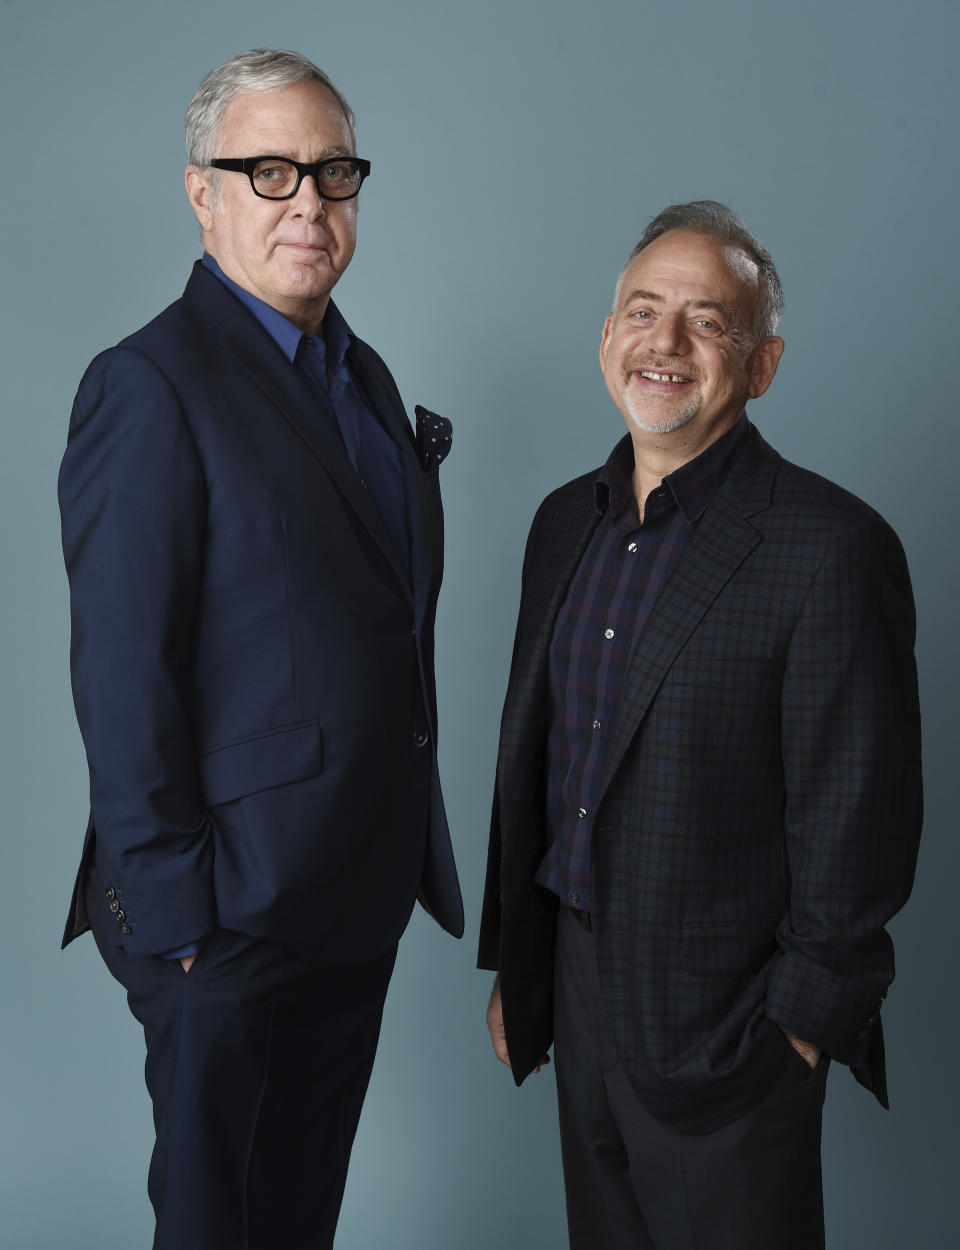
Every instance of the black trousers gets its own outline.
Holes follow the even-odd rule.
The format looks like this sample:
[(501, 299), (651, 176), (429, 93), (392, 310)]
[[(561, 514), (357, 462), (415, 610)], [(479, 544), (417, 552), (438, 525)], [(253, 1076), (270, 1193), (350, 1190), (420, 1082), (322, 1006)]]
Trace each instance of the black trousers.
[(682, 1134), (660, 1123), (642, 1106), (620, 1065), (604, 1019), (593, 937), (567, 908), (560, 908), (555, 977), (555, 1055), (562, 1152), (571, 1250), (823, 1250), (824, 1238), (820, 1153), (821, 1118), (829, 1060), (824, 1056), (814, 1070), (783, 1040), (792, 1058), (777, 1085), (758, 1106), (734, 1122), (704, 1135)]
[(372, 1067), (396, 948), (369, 964), (333, 966), (306, 963), (251, 937), (220, 929), (208, 937), (188, 974), (178, 962), (155, 957), (132, 958), (103, 942), (102, 900), (90, 897), (89, 908), (100, 951), (111, 973), (126, 989), (130, 1008), (144, 1029), (147, 1049), (146, 1080), (153, 1106), (156, 1140), (147, 1185), (156, 1216), (155, 1250), (331, 1250), (345, 1184), (348, 1161)]

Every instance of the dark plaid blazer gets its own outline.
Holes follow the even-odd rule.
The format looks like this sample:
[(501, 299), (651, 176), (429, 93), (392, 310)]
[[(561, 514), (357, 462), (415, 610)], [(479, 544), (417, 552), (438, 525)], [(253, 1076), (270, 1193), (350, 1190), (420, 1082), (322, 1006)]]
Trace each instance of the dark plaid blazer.
[[(729, 471), (636, 644), (608, 747), (591, 855), (593, 921), (605, 1006), (621, 1060), (641, 1100), (657, 1117), (686, 1131), (705, 1132), (742, 1114), (773, 1086), (789, 1056), (784, 1031), (822, 1047), (887, 1104), (879, 1007), (894, 973), (892, 946), (883, 926), (910, 895), (921, 820), (920, 744), (911, 586), (900, 542), (881, 516), (837, 486), (784, 460), (750, 427)], [(597, 521), (591, 472), (552, 493), (537, 512), (527, 545), (518, 631), (502, 724), (479, 963), (500, 972), (507, 1045), (518, 1085), (552, 1042), (552, 975), (557, 899), (532, 881), (545, 851), (545, 795), (549, 640), (569, 583)]]

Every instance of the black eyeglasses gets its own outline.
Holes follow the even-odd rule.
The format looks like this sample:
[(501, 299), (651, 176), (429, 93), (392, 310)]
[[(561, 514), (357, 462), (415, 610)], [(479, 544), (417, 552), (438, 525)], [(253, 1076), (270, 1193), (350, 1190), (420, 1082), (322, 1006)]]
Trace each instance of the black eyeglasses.
[(371, 166), (369, 161), (356, 157), (337, 157), (310, 163), (297, 162), (289, 158), (270, 156), (257, 156), (246, 158), (220, 158), (211, 160), (209, 164), (216, 169), (246, 173), (255, 194), (262, 198), (281, 200), (292, 198), (297, 194), (304, 177), (313, 176), (320, 198), (330, 200), (347, 200), (356, 197), (364, 180), (370, 174)]

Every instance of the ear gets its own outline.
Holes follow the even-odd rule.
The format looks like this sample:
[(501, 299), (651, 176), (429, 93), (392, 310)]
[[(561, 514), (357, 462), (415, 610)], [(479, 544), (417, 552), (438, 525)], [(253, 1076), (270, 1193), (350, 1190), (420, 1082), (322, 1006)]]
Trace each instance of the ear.
[(773, 380), (785, 347), (785, 341), (780, 336), (769, 336), (761, 341), (753, 350), (747, 362), (749, 381), (748, 397), (752, 399), (762, 396)]
[(613, 319), (612, 314), (607, 314), (604, 322), (599, 349), (599, 359), (601, 370), (605, 370), (605, 361), (612, 332)]
[(212, 226), (213, 213), (211, 208), (212, 190), (207, 175), (201, 167), (194, 165), (188, 165), (185, 170), (185, 188), (190, 203), (204, 233), (208, 232)]

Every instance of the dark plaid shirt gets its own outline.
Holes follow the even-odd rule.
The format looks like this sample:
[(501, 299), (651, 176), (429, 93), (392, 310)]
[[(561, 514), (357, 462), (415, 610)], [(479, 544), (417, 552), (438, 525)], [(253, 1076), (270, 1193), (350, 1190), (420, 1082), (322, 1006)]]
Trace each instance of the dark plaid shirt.
[(548, 851), (536, 874), (536, 881), (556, 894), (563, 903), (581, 910), (590, 910), (590, 854), (607, 727), (612, 725), (628, 664), (652, 609), (675, 568), (698, 521), (718, 490), (734, 449), (748, 426), (744, 413), (733, 428), (694, 459), (671, 474), (647, 497), (641, 526), (632, 484), (634, 457), (629, 434), (617, 444), (595, 482), (595, 501), (600, 520), (573, 578), (555, 625), (550, 650), (551, 725), (548, 746), (547, 797)]

